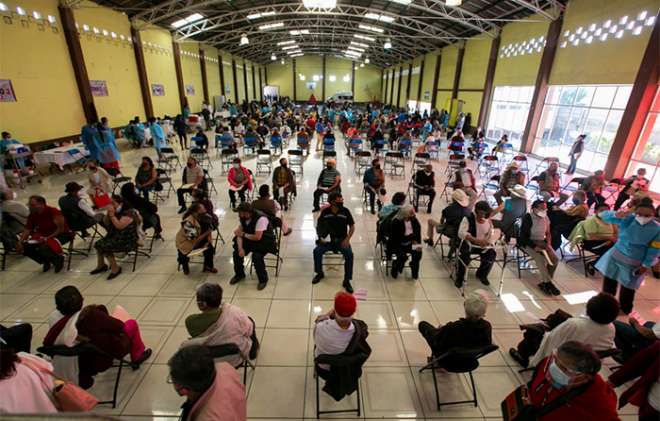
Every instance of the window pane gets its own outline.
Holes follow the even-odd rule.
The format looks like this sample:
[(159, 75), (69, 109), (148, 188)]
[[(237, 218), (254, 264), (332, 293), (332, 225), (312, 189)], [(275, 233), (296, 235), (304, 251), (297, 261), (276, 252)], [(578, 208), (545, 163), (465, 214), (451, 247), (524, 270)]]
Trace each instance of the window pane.
[(591, 101), (594, 94), (595, 88), (593, 87), (579, 87), (576, 96), (575, 105), (588, 106), (591, 104)]
[(626, 107), (632, 88), (631, 86), (619, 86), (613, 103), (612, 108), (623, 109)]
[(564, 86), (559, 99), (559, 103), (562, 105), (572, 105), (575, 99), (577, 92), (577, 87), (573, 86)]
[(598, 152), (608, 154), (609, 152), (618, 128), (623, 112), (616, 110), (612, 110), (609, 114), (602, 134), (600, 140), (598, 147)]
[(562, 86), (550, 86), (547, 93), (545, 100), (546, 105), (547, 104), (558, 104), (559, 102), (559, 98), (561, 91)]
[(564, 142), (566, 144), (572, 144), (575, 138), (579, 135), (583, 133), (583, 128), (586, 118), (588, 110), (587, 108), (574, 108), (572, 113), (568, 124)]
[(555, 116), (557, 110), (556, 106), (545, 105), (539, 124), (538, 131), (536, 135), (537, 138), (542, 140), (541, 144), (547, 143)]
[(608, 110), (596, 109), (590, 109), (583, 131), (587, 136), (585, 144), (588, 149), (591, 145), (595, 151), (595, 149), (601, 134), (608, 114)]
[(497, 86), (494, 91), (494, 95), (493, 97), (495, 101), (503, 100), (503, 96), (505, 87)]
[(592, 104), (593, 107), (610, 108), (614, 99), (617, 89), (615, 86), (598, 86), (596, 90)]
[(549, 137), (548, 141), (548, 145), (559, 145), (562, 141), (565, 135), (566, 130), (568, 126), (570, 115), (571, 107), (559, 107), (555, 117), (555, 119), (552, 123), (552, 128)]
[(647, 139), (642, 153), (639, 160), (652, 165), (657, 165), (660, 161), (660, 116), (657, 114), (652, 114), (648, 116), (647, 125), (653, 124)]

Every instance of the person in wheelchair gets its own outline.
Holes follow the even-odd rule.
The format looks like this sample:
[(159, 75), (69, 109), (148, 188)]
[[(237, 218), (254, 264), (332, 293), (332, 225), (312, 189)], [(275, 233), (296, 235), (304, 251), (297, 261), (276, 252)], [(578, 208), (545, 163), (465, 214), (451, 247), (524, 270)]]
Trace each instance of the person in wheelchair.
[(455, 250), (458, 246), (457, 234), (461, 221), (470, 214), (469, 205), (469, 198), (463, 190), (458, 189), (453, 191), (451, 196), (452, 202), (442, 210), (440, 221), (430, 218), (427, 224), (427, 237), (424, 241), (430, 246), (434, 246), (434, 231), (435, 231), (450, 238), (450, 249), (448, 258), (452, 258)]
[(419, 268), (422, 255), (421, 244), (421, 227), (419, 222), (411, 205), (404, 205), (399, 210), (397, 214), (392, 220), (389, 238), (387, 240), (387, 256), (395, 256), (392, 266), (391, 274), (394, 279), (403, 271), (405, 263), (409, 254), (411, 258), (410, 265), (413, 279), (418, 279), (419, 273)]
[(427, 164), (424, 169), (421, 169), (416, 172), (413, 180), (414, 194), (414, 208), (417, 213), (419, 210), (419, 197), (423, 195), (428, 197), (427, 213), (432, 213), (432, 206), (436, 195), (435, 186), (435, 173), (434, 175), (432, 164)]
[(493, 225), (491, 220), (492, 210), (487, 201), (480, 201), (476, 203), (474, 212), (463, 218), (458, 229), (457, 235), (461, 242), (459, 253), (459, 259), (456, 260), (456, 268), (455, 287), (461, 288), (465, 280), (466, 270), (469, 265), (473, 255), (479, 255), (480, 261), (480, 265), (477, 271), (476, 275), (482, 284), (486, 285), (490, 284), (488, 277), (497, 256), (495, 249), (491, 247), (495, 240), (493, 233)]
[[(376, 201), (379, 212), (382, 208), (382, 204), (380, 197), (384, 191), (385, 176), (380, 164), (379, 158), (372, 161), (372, 166), (365, 171), (363, 179), (364, 188), (368, 196), (369, 201), (370, 211), (372, 214), (376, 214), (374, 206)], [(379, 197), (377, 201), (375, 197)]]

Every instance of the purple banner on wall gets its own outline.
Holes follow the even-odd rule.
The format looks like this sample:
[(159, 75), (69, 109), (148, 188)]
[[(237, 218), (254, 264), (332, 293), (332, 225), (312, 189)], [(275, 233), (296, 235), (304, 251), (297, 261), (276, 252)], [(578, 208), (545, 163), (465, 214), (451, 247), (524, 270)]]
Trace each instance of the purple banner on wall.
[(12, 86), (11, 80), (6, 80), (0, 79), (0, 102), (16, 102), (16, 98), (15, 93)]
[(92, 95), (100, 97), (109, 95), (108, 92), (106, 81), (100, 80), (90, 80), (90, 84), (91, 90)]
[(165, 94), (165, 92), (164, 85), (160, 84), (153, 84), (151, 85), (152, 95), (155, 96), (164, 96)]

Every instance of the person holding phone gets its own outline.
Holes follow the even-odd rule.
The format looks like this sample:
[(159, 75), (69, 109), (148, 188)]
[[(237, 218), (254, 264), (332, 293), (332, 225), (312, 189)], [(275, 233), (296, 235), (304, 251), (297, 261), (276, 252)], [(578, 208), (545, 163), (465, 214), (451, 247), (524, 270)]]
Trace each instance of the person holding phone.
[(641, 285), (646, 273), (650, 271), (660, 253), (660, 224), (655, 218), (655, 209), (652, 199), (644, 196), (632, 210), (622, 211), (610, 211), (602, 212), (600, 216), (603, 221), (617, 225), (619, 229), (618, 240), (610, 250), (604, 254), (596, 265), (596, 269), (604, 275), (603, 290), (616, 296), (618, 288), (621, 310), (626, 314), (630, 314), (633, 308), (635, 292)]

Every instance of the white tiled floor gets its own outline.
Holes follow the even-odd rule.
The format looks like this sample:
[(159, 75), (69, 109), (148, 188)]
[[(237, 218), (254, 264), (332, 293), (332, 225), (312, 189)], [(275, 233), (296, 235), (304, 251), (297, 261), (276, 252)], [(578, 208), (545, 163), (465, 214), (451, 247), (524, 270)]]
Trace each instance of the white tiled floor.
[[(281, 251), (284, 262), (278, 279), (272, 273), (268, 288), (258, 292), (254, 277), (234, 287), (227, 284), (232, 274), (230, 236), (237, 223), (237, 215), (227, 211), (226, 180), (216, 159), (211, 174), (220, 193), (211, 197), (221, 213), (221, 231), (228, 244), (220, 247), (216, 257), (217, 275), (201, 274), (197, 265), (189, 277), (177, 272), (173, 240), (180, 220), (174, 196), (159, 206), (166, 241), (157, 243), (151, 259), (140, 258), (135, 274), (127, 263), (121, 276), (108, 282), (103, 275), (88, 276), (96, 257), (73, 259), (71, 272), (41, 274), (39, 266), (25, 259), (9, 258), (6, 271), (0, 273), (0, 319), (5, 325), (21, 320), (35, 324), (33, 350), (40, 344), (47, 330), (46, 317), (54, 308), (53, 294), (60, 286), (75, 285), (84, 293), (86, 303), (122, 304), (140, 322), (145, 343), (155, 351), (153, 356), (138, 372), (125, 371), (120, 388), (120, 401), (117, 409), (99, 408), (99, 412), (116, 414), (127, 420), (173, 419), (182, 401), (166, 382), (168, 359), (187, 336), (183, 321), (186, 315), (196, 311), (193, 295), (196, 285), (206, 280), (220, 283), (224, 289), (224, 299), (241, 307), (254, 318), (263, 346), (254, 371), (248, 374), (248, 417), (253, 418), (305, 419), (315, 417), (315, 387), (312, 372), (313, 350), (312, 329), (314, 317), (330, 308), (333, 296), (340, 287), (343, 271), (328, 269), (322, 283), (311, 286), (313, 270), (311, 255), (314, 238), (311, 197), (320, 168), (320, 157), (312, 156), (305, 163), (305, 175), (299, 184), (299, 196), (286, 216), (295, 232), (283, 241)], [(425, 247), (420, 278), (414, 282), (407, 271), (397, 281), (387, 277), (374, 255), (376, 217), (369, 214), (361, 205), (361, 178), (354, 173), (352, 160), (345, 156), (343, 145), (338, 142), (338, 167), (343, 177), (342, 187), (346, 204), (356, 218), (357, 228), (352, 244), (355, 255), (354, 287), (367, 289), (367, 301), (360, 302), (357, 316), (368, 323), (373, 354), (366, 364), (361, 382), (364, 417), (388, 419), (459, 418), (463, 420), (499, 419), (499, 401), (523, 379), (506, 351), (522, 337), (517, 324), (534, 320), (560, 307), (577, 315), (583, 308), (583, 304), (569, 304), (564, 297), (546, 297), (536, 289), (536, 274), (525, 273), (520, 281), (512, 269), (505, 270), (503, 291), (512, 308), (495, 296), (501, 271), (496, 267), (490, 277), (493, 284), (487, 291), (491, 299), (487, 317), (494, 326), (494, 340), (501, 349), (483, 360), (476, 374), (479, 406), (459, 405), (437, 411), (430, 372), (418, 373), (430, 351), (416, 329), (422, 319), (437, 325), (462, 316), (462, 297), (449, 278), (448, 268), (435, 251)], [(557, 283), (565, 294), (599, 289), (599, 279), (585, 279), (578, 267), (561, 266), (556, 275)], [(86, 185), (84, 174), (45, 176), (44, 182), (19, 193), (22, 201), (31, 193), (44, 194), (50, 203), (56, 203), (66, 182), (74, 179)], [(649, 278), (637, 297), (636, 308), (646, 319), (657, 320), (660, 312), (660, 290), (656, 281)], [(468, 376), (439, 374), (442, 400), (467, 399), (471, 393)], [(156, 155), (152, 149), (123, 151), (122, 168), (127, 175), (133, 175), (142, 155)], [(104, 400), (109, 396), (114, 371), (99, 376), (93, 391)], [(387, 177), (388, 192), (405, 191), (410, 174), (409, 163), (406, 177)], [(337, 403), (322, 393), (322, 409), (347, 408), (355, 403), (355, 398)], [(440, 186), (445, 161), (434, 161)], [(437, 216), (446, 203), (439, 197), (432, 213)], [(471, 278), (468, 291), (482, 287)], [(255, 158), (248, 158), (245, 165), (255, 170)], [(429, 216), (424, 211), (419, 216), (424, 227)], [(270, 182), (270, 176), (259, 176), (258, 183)], [(624, 408), (623, 414), (634, 414), (633, 408)]]

